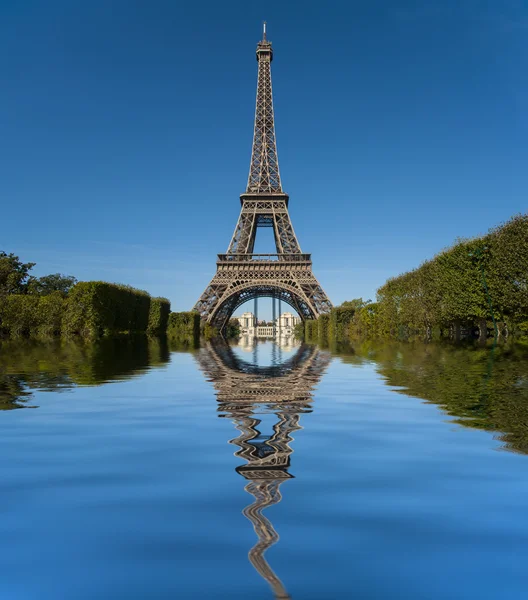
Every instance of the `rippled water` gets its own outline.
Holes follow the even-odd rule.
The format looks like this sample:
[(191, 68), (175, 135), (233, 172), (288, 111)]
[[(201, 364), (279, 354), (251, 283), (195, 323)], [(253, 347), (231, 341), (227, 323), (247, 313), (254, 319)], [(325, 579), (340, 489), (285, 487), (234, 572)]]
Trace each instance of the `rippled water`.
[(9, 342), (0, 345), (0, 410), (1, 495), (0, 544), (0, 598), (8, 600), (228, 598), (360, 599), (496, 599), (526, 598), (528, 587), (528, 346), (469, 348), (437, 345), (359, 343), (350, 347), (325, 349), (284, 340), (279, 344), (241, 340), (240, 345), (205, 344), (198, 349), (141, 339), (105, 340), (97, 344)]

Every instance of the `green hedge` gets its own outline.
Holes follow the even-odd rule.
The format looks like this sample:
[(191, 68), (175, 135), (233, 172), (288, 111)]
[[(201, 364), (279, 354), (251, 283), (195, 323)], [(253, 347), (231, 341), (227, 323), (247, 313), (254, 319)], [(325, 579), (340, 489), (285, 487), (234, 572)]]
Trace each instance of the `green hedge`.
[(36, 332), (36, 328), (38, 323), (38, 312), (39, 298), (25, 295), (7, 295), (0, 299), (0, 319), (3, 332), (13, 336), (27, 335), (31, 332)]
[(330, 313), (329, 333), (331, 338), (336, 339), (342, 339), (347, 335), (350, 324), (354, 317), (357, 308), (349, 307), (333, 307)]
[(61, 292), (56, 292), (39, 298), (38, 315), (37, 334), (48, 336), (57, 335), (61, 333), (63, 317), (66, 301)]
[(519, 215), (480, 238), (460, 241), (414, 270), (388, 280), (377, 292), (378, 305), (377, 318), (379, 331), (385, 335), (404, 336), (415, 333), (430, 335), (436, 327), (445, 333), (459, 331), (461, 327), (469, 331), (478, 326), (483, 337), (492, 326), (492, 315), (499, 324), (499, 329), (512, 331), (522, 328), (522, 323), (528, 319), (528, 215)]
[(157, 335), (166, 333), (170, 310), (170, 302), (164, 298), (150, 298), (147, 292), (130, 287), (102, 282), (81, 282), (72, 287), (66, 299), (59, 291), (45, 296), (25, 294), (19, 295), (12, 294), (0, 296), (0, 333), (10, 336), (49, 335), (80, 335), (84, 337), (98, 337), (102, 335), (120, 333), (149, 333)]
[(146, 292), (129, 287), (102, 282), (80, 282), (74, 286), (68, 295), (62, 325), (62, 332), (68, 334), (77, 334), (89, 337), (96, 337), (105, 334), (128, 332), (144, 332), (148, 329), (151, 298)]
[[(484, 236), (469, 240), (460, 240), (417, 268), (390, 279), (377, 290), (377, 302), (353, 300), (331, 310), (329, 334), (334, 340), (358, 335), (408, 338), (415, 335), (431, 339), (450, 336), (456, 339), (478, 333), (482, 339), (494, 331), (493, 318), (499, 333), (505, 335), (509, 333), (524, 335), (528, 334), (528, 214), (515, 216), (504, 224), (491, 230)], [(319, 338), (324, 339), (328, 330), (326, 317), (317, 320)]]
[(297, 339), (301, 340), (305, 338), (305, 325), (306, 324), (301, 321), (294, 326), (294, 337)]
[(14, 294), (0, 297), (0, 329), (2, 333), (12, 336), (43, 335), (53, 335), (60, 333), (65, 301), (61, 294), (57, 292), (46, 296), (18, 295)]
[(317, 320), (305, 320), (305, 340), (310, 342), (317, 341), (318, 335), (318, 324)]
[(330, 328), (330, 314), (321, 314), (317, 320), (318, 328), (318, 336), (319, 340), (327, 340), (329, 336)]
[(170, 312), (170, 302), (165, 298), (157, 297), (152, 299), (151, 297), (148, 327), (148, 333), (154, 335), (165, 334), (167, 331)]
[(199, 313), (193, 311), (191, 312), (170, 312), (167, 332), (169, 336), (176, 337), (183, 337), (188, 336), (199, 337), (200, 333), (200, 317)]

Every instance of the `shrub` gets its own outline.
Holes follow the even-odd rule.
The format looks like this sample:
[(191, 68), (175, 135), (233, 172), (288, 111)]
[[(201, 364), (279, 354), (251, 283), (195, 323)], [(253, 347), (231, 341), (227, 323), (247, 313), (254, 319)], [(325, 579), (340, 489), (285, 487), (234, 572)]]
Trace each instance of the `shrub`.
[(36, 332), (39, 321), (38, 315), (39, 301), (39, 297), (15, 294), (0, 297), (0, 320), (2, 331), (12, 336), (21, 336)]
[(54, 335), (60, 333), (64, 304), (64, 300), (61, 293), (54, 293), (44, 297), (33, 296), (24, 294), (20, 295), (16, 294), (0, 297), (0, 328), (2, 332), (14, 337), (33, 335)]
[(199, 313), (193, 311), (191, 312), (173, 312), (169, 314), (168, 331), (167, 329), (168, 335), (175, 337), (183, 337), (188, 336), (199, 337), (200, 333), (200, 317)]
[(336, 307), (331, 309), (330, 315), (329, 332), (331, 337), (337, 339), (343, 339), (346, 335), (347, 331), (357, 309), (353, 307)]
[(330, 314), (321, 314), (317, 320), (318, 328), (318, 336), (319, 340), (327, 340), (328, 338), (330, 326)]
[(150, 303), (150, 307), (148, 327), (148, 333), (154, 335), (166, 334), (170, 312), (170, 303), (166, 298), (158, 297), (156, 298), (151, 298)]
[(205, 322), (200, 324), (200, 333), (206, 340), (210, 340), (218, 336), (219, 332), (217, 328), (213, 326), (209, 323)]
[(78, 334), (89, 337), (97, 337), (104, 334), (127, 332), (146, 332), (149, 323), (150, 297), (146, 292), (126, 286), (112, 284), (104, 282), (80, 282), (73, 287), (68, 296), (63, 319), (63, 333), (70, 334)]
[(386, 335), (407, 336), (416, 333), (431, 337), (434, 331), (452, 331), (457, 338), (462, 327), (469, 333), (478, 325), (482, 337), (486, 336), (493, 317), (511, 330), (520, 330), (516, 326), (528, 318), (528, 215), (519, 215), (479, 238), (459, 241), (416, 269), (389, 280), (377, 291), (378, 304), (375, 316), (376, 323), (371, 323), (372, 328)]
[(305, 334), (305, 324), (302, 322), (298, 323), (294, 326), (294, 337), (301, 340), (304, 338)]
[(62, 293), (57, 291), (45, 296), (40, 297), (37, 307), (37, 318), (36, 333), (39, 335), (51, 336), (61, 334), (62, 320), (64, 312), (65, 300)]
[(317, 341), (318, 333), (318, 324), (316, 320), (305, 320), (305, 337), (306, 341)]
[(225, 333), (227, 338), (235, 338), (239, 336), (240, 334), (240, 322), (235, 318), (231, 318), (228, 322)]

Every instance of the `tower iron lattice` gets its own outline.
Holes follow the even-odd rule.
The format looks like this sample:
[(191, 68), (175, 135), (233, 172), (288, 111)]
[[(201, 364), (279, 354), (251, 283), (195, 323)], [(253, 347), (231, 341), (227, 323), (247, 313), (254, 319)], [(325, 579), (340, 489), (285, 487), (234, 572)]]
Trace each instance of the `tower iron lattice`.
[[(249, 300), (260, 297), (278, 298), (291, 306), (304, 319), (313, 319), (330, 311), (332, 305), (313, 273), (311, 255), (302, 252), (292, 225), (288, 209), (289, 196), (282, 190), (275, 133), (271, 75), (272, 47), (266, 36), (266, 25), (264, 24), (263, 38), (257, 45), (258, 75), (253, 143), (248, 181), (246, 191), (240, 196), (241, 212), (226, 254), (218, 254), (217, 272), (194, 307), (200, 314), (202, 319), (222, 330), (231, 316), (238, 307)], [(257, 228), (268, 227), (273, 229), (276, 253), (272, 254), (254, 254), (254, 248)]]

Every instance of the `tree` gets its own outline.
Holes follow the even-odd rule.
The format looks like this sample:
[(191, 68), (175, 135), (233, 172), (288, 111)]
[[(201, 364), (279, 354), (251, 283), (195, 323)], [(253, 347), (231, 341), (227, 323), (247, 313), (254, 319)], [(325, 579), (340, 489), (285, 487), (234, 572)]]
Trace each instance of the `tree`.
[(63, 295), (66, 296), (71, 288), (77, 283), (77, 279), (72, 276), (65, 275), (58, 273), (54, 273), (38, 278), (30, 277), (27, 286), (27, 292), (31, 294), (43, 296), (48, 295), (54, 292), (59, 292)]
[(353, 309), (356, 311), (362, 308), (371, 302), (371, 300), (369, 299), (365, 301), (363, 298), (357, 298), (349, 301), (345, 301), (337, 308), (349, 309)]
[(240, 324), (237, 318), (231, 318), (228, 322), (226, 329), (226, 334), (228, 338), (238, 337), (240, 334)]
[(27, 289), (27, 283), (29, 276), (29, 272), (36, 263), (22, 263), (18, 257), (12, 253), (8, 254), (4, 251), (0, 251), (0, 295), (26, 293)]

